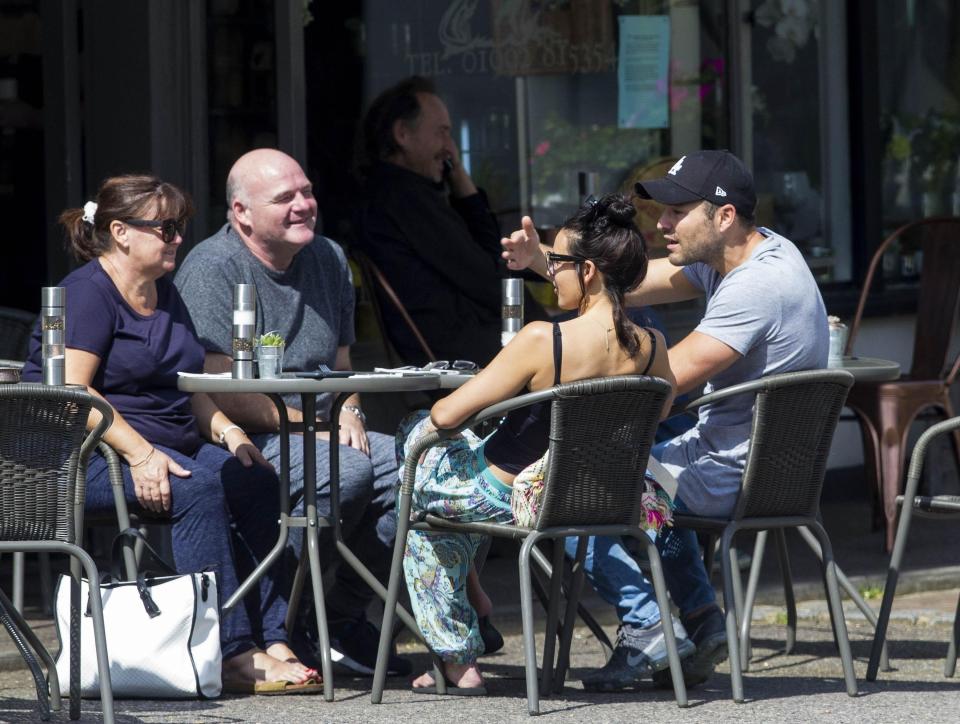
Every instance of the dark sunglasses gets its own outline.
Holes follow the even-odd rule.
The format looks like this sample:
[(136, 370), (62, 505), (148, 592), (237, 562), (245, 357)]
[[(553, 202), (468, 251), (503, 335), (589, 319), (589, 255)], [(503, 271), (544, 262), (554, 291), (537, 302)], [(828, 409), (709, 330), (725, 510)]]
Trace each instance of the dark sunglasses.
[(161, 219), (147, 219), (132, 218), (121, 220), (125, 223), (135, 227), (152, 228), (160, 228), (162, 241), (167, 244), (174, 242), (177, 235), (183, 235), (185, 230), (185, 221), (181, 221), (173, 218)]
[(561, 254), (547, 251), (546, 254), (546, 260), (548, 273), (552, 276), (555, 272), (555, 269), (558, 264), (566, 262), (571, 262), (578, 265), (587, 261), (586, 257)]

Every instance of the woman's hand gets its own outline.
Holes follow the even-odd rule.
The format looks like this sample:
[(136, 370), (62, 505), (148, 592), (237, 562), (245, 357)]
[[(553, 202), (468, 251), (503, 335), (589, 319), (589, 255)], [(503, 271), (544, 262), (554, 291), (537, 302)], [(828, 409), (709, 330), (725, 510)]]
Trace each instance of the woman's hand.
[(225, 434), (224, 438), (227, 448), (241, 463), (245, 467), (251, 467), (254, 463), (259, 464), (271, 470), (274, 470), (272, 464), (263, 456), (261, 451), (252, 443), (247, 435), (239, 427), (233, 427)]
[(368, 456), (370, 455), (369, 442), (364, 424), (356, 414), (342, 407), (339, 418), (339, 441), (341, 445), (347, 445), (359, 450)]
[(172, 502), (169, 475), (173, 474), (179, 477), (189, 477), (192, 473), (184, 468), (162, 451), (156, 448), (152, 448), (141, 461), (130, 466), (131, 475), (133, 479), (135, 495), (142, 506), (149, 511), (156, 513), (165, 513), (170, 511)]

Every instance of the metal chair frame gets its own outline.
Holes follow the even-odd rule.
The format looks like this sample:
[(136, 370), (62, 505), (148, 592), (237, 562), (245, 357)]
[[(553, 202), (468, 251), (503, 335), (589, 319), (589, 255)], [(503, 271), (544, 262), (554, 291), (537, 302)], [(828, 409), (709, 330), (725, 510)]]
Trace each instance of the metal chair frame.
[[(954, 417), (931, 427), (922, 434), (915, 446), (911, 460), (904, 494), (895, 501), (902, 508), (887, 574), (887, 578), (871, 650), (866, 677), (868, 681), (874, 681), (883, 662), (881, 658), (894, 597), (912, 519), (915, 515), (920, 517), (960, 519), (960, 496), (919, 496), (918, 492), (923, 465), (931, 442), (936, 436), (960, 431), (960, 417)], [(960, 648), (960, 597), (958, 603), (944, 667), (944, 676), (949, 678), (955, 675), (958, 648)]]
[[(70, 718), (76, 720), (80, 715), (79, 665), (81, 600), (80, 595), (81, 567), (91, 585), (88, 604), (93, 621), (104, 721), (110, 724), (115, 720), (109, 663), (104, 630), (102, 603), (98, 586), (99, 574), (96, 564), (77, 542), (83, 524), (86, 464), (91, 452), (113, 420), (112, 409), (106, 402), (82, 389), (74, 387), (53, 387), (36, 383), (18, 383), (0, 386), (0, 404), (18, 400), (29, 410), (31, 404), (47, 404), (46, 412), (41, 408), (47, 428), (39, 431), (29, 429), (21, 410), (18, 428), (0, 448), (0, 484), (3, 514), (0, 518), (0, 550), (68, 554), (71, 559), (71, 615), (70, 630), (71, 664), (69, 688), (70, 694)], [(18, 644), (27, 644), (35, 656), (27, 658), (36, 679), (42, 715), (49, 712), (47, 695), (55, 710), (60, 708), (59, 683), (53, 658), (17, 611), (8, 606), (9, 601), (4, 595), (0, 600), (9, 623), (22, 637)], [(50, 434), (63, 451), (65, 443), (76, 445), (59, 467), (57, 487), (51, 488), (50, 477), (53, 452), (43, 452), (43, 468), (37, 468), (37, 437)], [(96, 409), (102, 417), (88, 434), (84, 432), (90, 409)], [(41, 690), (42, 673), (37, 669), (37, 657), (47, 668), (48, 691)], [(70, 420), (54, 419), (54, 412), (67, 411), (72, 416)]]
[[(639, 526), (642, 479), (662, 407), (670, 392), (669, 383), (654, 377), (623, 376), (568, 383), (508, 400), (486, 408), (456, 428), (427, 434), (414, 445), (406, 460), (398, 500), (398, 525), (372, 695), (373, 703), (381, 703), (408, 529), (478, 533), (522, 541), (519, 558), (528, 713), (539, 714), (539, 694), (562, 690), (568, 662), (574, 622), (584, 579), (583, 564), (588, 536), (631, 536), (645, 544), (658, 603), (664, 621), (670, 621), (670, 611), (660, 558), (655, 546)], [(552, 402), (549, 460), (545, 475), (545, 493), (535, 526), (529, 528), (495, 523), (458, 523), (429, 515), (411, 517), (411, 502), (417, 463), (423, 451), (484, 420), (500, 417), (511, 410), (547, 400)], [(560, 616), (564, 553), (562, 543), (555, 543), (550, 574), (550, 589), (541, 677), (538, 685), (533, 616), (531, 558), (537, 559), (536, 544), (542, 540), (554, 540), (569, 537), (580, 538), (564, 614)], [(688, 705), (672, 626), (663, 626), (677, 705)], [(440, 694), (446, 691), (441, 662), (434, 657), (434, 677)], [(560, 645), (556, 651), (557, 631)]]

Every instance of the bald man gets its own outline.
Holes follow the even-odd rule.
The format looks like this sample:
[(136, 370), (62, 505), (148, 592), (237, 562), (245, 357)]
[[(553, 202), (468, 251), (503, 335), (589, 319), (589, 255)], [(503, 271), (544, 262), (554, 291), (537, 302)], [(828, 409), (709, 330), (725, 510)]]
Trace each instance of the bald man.
[[(285, 338), (285, 370), (316, 370), (321, 363), (339, 370), (351, 369), (350, 346), (354, 341), (354, 295), (351, 277), (343, 251), (335, 242), (314, 233), (318, 210), (309, 179), (294, 159), (274, 149), (258, 149), (243, 155), (232, 167), (227, 182), (228, 222), (218, 232), (195, 247), (184, 260), (175, 282), (191, 314), (198, 336), (206, 350), (205, 372), (217, 373), (231, 370), (232, 289), (235, 283), (255, 284), (257, 292), (257, 334), (277, 331)], [(367, 430), (358, 395), (347, 400), (340, 414), (340, 496), (344, 538), (350, 548), (379, 579), (387, 580), (395, 531), (394, 494), (397, 472), (393, 437)], [(335, 583), (325, 597), (335, 661), (355, 673), (372, 675), (380, 635), (363, 614), (374, 594), (349, 566), (339, 566)], [(240, 425), (279, 471), (280, 467), (279, 412), (265, 395), (230, 395), (214, 396), (233, 421)], [(329, 445), (315, 446), (319, 515), (329, 514)], [(303, 477), (302, 436), (290, 437), (290, 481), (292, 500), (302, 499)], [(299, 395), (284, 396), (290, 422), (302, 422)], [(412, 669), (409, 661), (394, 655), (390, 662), (390, 674), (405, 675)], [(323, 421), (329, 416), (332, 395), (317, 395), (317, 415)], [(321, 555), (331, 552), (332, 545), (321, 545)]]

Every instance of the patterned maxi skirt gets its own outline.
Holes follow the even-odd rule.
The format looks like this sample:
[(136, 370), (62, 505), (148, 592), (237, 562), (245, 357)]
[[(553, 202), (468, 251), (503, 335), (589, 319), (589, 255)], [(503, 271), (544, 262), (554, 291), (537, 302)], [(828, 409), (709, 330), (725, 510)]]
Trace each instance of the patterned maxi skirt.
[[(476, 613), (467, 598), (466, 581), (470, 566), (483, 539), (481, 535), (431, 532), (411, 530), (408, 534), (403, 564), (405, 577), (416, 621), (430, 648), (444, 660), (459, 663), (472, 663), (484, 651)], [(483, 453), (484, 440), (465, 430), (461, 435), (428, 450), (417, 469), (412, 502), (413, 509), (460, 522), (512, 522), (511, 488), (495, 478), (485, 463)], [(429, 419), (427, 411), (419, 411), (407, 417), (401, 424), (397, 434), (398, 463), (401, 474), (406, 453), (423, 433)]]

